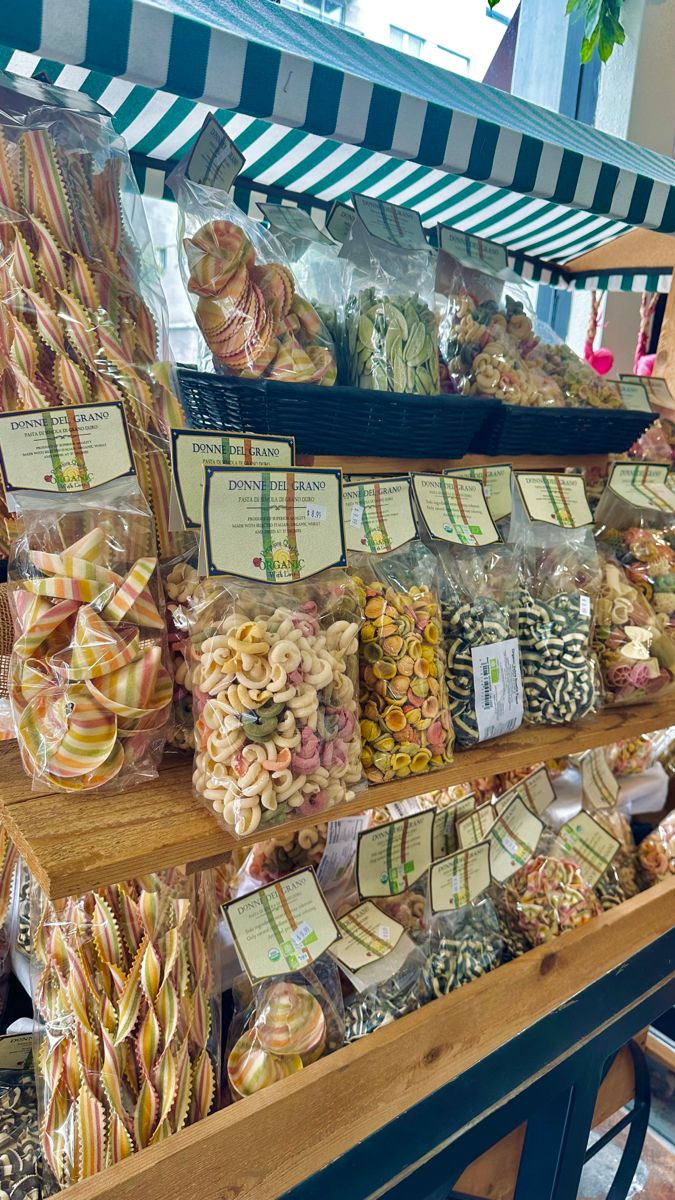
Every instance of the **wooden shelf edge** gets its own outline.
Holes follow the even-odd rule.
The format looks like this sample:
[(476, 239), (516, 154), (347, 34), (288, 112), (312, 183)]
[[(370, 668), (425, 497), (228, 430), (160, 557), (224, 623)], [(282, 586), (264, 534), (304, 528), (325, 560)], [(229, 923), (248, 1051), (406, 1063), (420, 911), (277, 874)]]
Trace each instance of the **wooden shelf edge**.
[(225, 1195), (242, 1200), (276, 1200), (296, 1185), (549, 1014), (672, 928), (675, 879), (670, 879), (567, 934), (451, 994), (341, 1050), (277, 1085), (227, 1109), (69, 1190), (73, 1200), (165, 1200), (166, 1195), (200, 1196), (200, 1200), (222, 1200)]
[(655, 1060), (670, 1071), (675, 1072), (675, 1044), (669, 1039), (659, 1035), (653, 1031), (650, 1030), (647, 1035), (644, 1048), (647, 1055)]
[[(208, 808), (193, 797), (191, 789), (191, 760), (177, 755), (166, 759), (158, 779), (121, 795), (71, 794), (31, 792), (15, 748), (0, 748), (0, 810), (7, 829), (42, 888), (52, 898), (60, 898), (154, 871), (187, 864), (212, 864), (236, 847), (249, 846), (274, 833), (275, 826), (260, 828), (253, 834), (237, 840), (220, 826)], [(435, 772), (363, 788), (352, 800), (321, 815), (335, 820), (426, 792), (611, 743), (617, 739), (666, 727), (672, 720), (672, 704), (669, 700), (607, 710), (578, 726), (524, 727), (510, 735), (457, 754), (453, 763)], [(316, 823), (316, 815), (291, 819), (282, 827), (289, 832)]]

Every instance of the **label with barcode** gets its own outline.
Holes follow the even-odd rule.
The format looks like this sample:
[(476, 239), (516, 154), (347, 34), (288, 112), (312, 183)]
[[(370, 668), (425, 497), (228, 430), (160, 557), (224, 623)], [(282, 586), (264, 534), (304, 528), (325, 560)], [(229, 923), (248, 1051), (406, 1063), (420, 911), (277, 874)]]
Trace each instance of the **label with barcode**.
[(474, 679), (476, 716), (480, 741), (499, 736), (512, 732), (521, 725), (523, 714), (523, 694), (519, 652), (517, 637), (486, 645), (474, 647), (471, 651)]

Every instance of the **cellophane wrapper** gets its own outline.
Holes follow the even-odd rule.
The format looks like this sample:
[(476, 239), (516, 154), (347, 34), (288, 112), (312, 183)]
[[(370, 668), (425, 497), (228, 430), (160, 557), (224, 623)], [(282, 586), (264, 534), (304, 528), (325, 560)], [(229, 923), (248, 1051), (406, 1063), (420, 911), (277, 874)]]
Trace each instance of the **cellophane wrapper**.
[(212, 358), (215, 370), (226, 375), (291, 383), (335, 384), (337, 371), (333, 341), (317, 311), (300, 292), (279, 242), (261, 223), (246, 216), (225, 192), (192, 183), (180, 169), (173, 175), (171, 184), (179, 207), (180, 268), (196, 320)]
[(431, 551), (417, 539), (387, 554), (350, 554), (350, 570), (357, 585), (365, 619), (360, 632), (359, 665), (362, 760), (365, 777), (375, 783), (422, 774), (450, 763), (453, 756), (454, 735), (445, 682), (438, 565)]
[(337, 383), (347, 382), (345, 332), (345, 304), (352, 272), (350, 263), (339, 257), (340, 245), (311, 240), (292, 234), (285, 236), (277, 229), (275, 236), (285, 253), (300, 293), (306, 297), (318, 315), (332, 340), (335, 351), (337, 366)]
[(286, 975), (271, 978), (252, 987), (246, 977), (239, 977), (234, 986), (235, 1013), (228, 1033), (225, 1070), (231, 1098), (236, 1102), (298, 1072), (324, 1056), (340, 1048), (345, 1042), (345, 1015), (337, 965), (330, 955), (324, 953), (312, 965)]
[(601, 905), (592, 888), (584, 881), (577, 864), (568, 857), (556, 857), (551, 854), (539, 853), (522, 867), (504, 884), (503, 891), (505, 909), (509, 921), (522, 936), (528, 947), (544, 944), (566, 931), (583, 925), (601, 912)]
[(162, 564), (162, 575), (166, 604), (166, 619), (169, 651), (173, 678), (172, 718), (167, 740), (170, 747), (175, 750), (189, 752), (194, 750), (194, 723), (192, 693), (192, 673), (194, 665), (190, 660), (189, 649), (189, 614), (194, 598), (200, 587), (200, 579), (196, 566), (198, 555), (197, 539), (193, 536), (184, 553)]
[(190, 616), (196, 742), (193, 781), (194, 791), (227, 830), (239, 836), (301, 816), (321, 815), (353, 796), (352, 788), (361, 777), (357, 671), (358, 632), (361, 620), (357, 590), (344, 571), (330, 570), (299, 584), (276, 586), (253, 585), (231, 578), (208, 581)]
[(158, 546), (162, 555), (174, 554), (182, 536), (168, 533), (170, 467), (168, 449), (169, 428), (183, 423), (168, 343), (165, 302), (140, 195), (123, 139), (116, 134), (108, 113), (63, 107), (63, 91), (41, 86), (39, 100), (25, 90), (37, 86), (18, 81), (0, 86), (0, 410), (7, 412), (95, 402), (121, 401), (124, 405), (139, 481), (155, 517)]
[(15, 733), (10, 700), (10, 662), (14, 636), (14, 626), (10, 598), (10, 589), (8, 583), (2, 583), (0, 587), (0, 742), (11, 740), (15, 737)]
[(363, 389), (417, 395), (435, 395), (439, 392), (437, 320), (434, 309), (434, 265), (431, 253), (425, 250), (412, 251), (390, 245), (368, 234), (360, 222), (355, 221), (341, 253), (353, 263), (355, 268), (350, 281), (350, 291), (345, 308), (345, 331), (347, 383)]
[(157, 565), (154, 522), (142, 492), (126, 477), (83, 492), (56, 493), (14, 492), (21, 533), (13, 545), (9, 567), (16, 636), (10, 664), (11, 704), (23, 765), (35, 786), (60, 791), (123, 790), (156, 776), (170, 719), (172, 680), (169, 670), (163, 595)]
[(657, 751), (654, 743), (655, 735), (642, 734), (632, 738), (622, 740), (605, 747), (605, 754), (611, 770), (616, 777), (623, 777), (641, 773), (649, 768), (657, 756)]
[(638, 859), (639, 869), (644, 886), (651, 886), (675, 874), (675, 813), (669, 813), (658, 826), (641, 841), (638, 847)]
[(326, 845), (328, 822), (289, 831), (282, 828), (256, 843), (250, 850), (232, 882), (233, 896), (238, 897), (281, 878), (299, 869), (311, 867), (316, 871), (320, 864)]
[(635, 703), (672, 694), (675, 687), (675, 627), (671, 627), (665, 614), (657, 614), (642, 589), (630, 580), (626, 571), (608, 543), (600, 540), (599, 547), (602, 565), (602, 580), (596, 606), (596, 621), (594, 635), (594, 647), (600, 663), (607, 704)]
[(36, 1016), (34, 1049), (44, 1160), (57, 1183), (63, 1188), (90, 1176), (198, 1121), (218, 1106), (220, 1071), (220, 996), (214, 988), (216, 910), (211, 872), (185, 873), (177, 868), (60, 901), (49, 901), (36, 886), (33, 895), (33, 991)]
[(498, 916), (492, 901), (486, 894), (456, 910), (438, 913), (431, 917), (428, 936), (428, 954), (424, 976), (435, 996), (445, 995), (497, 967), (503, 960), (504, 948)]
[[(436, 543), (442, 571), (441, 600), (444, 644), (446, 686), (456, 740), (460, 747), (469, 747), (481, 741), (476, 711), (476, 687), (482, 686), (476, 678), (471, 649), (490, 646), (517, 637), (517, 573), (512, 553), (507, 546), (499, 544), (482, 547), (464, 546)], [(521, 724), (520, 719), (515, 717), (510, 732)]]
[(43, 1185), (36, 1087), (33, 1071), (30, 1065), (17, 1069), (0, 1068), (0, 1143), (3, 1155), (3, 1190), (10, 1200), (39, 1200), (47, 1193)]
[(12, 906), (18, 884), (18, 877), (20, 861), (16, 848), (3, 826), (0, 830), (0, 1020), (4, 1015), (11, 974), (11, 948), (12, 930), (11, 926)]
[(675, 637), (675, 525), (672, 514), (655, 508), (640, 508), (617, 496), (606, 487), (595, 514), (598, 539), (623, 567), (628, 582), (639, 590), (655, 611), (659, 626), (671, 639)]
[(593, 647), (593, 635), (601, 568), (592, 527), (566, 528), (528, 519), (517, 485), (513, 493), (510, 541), (519, 572), (517, 623), (523, 680), (524, 722), (534, 724), (563, 724), (575, 721), (599, 711), (602, 701), (600, 669)]

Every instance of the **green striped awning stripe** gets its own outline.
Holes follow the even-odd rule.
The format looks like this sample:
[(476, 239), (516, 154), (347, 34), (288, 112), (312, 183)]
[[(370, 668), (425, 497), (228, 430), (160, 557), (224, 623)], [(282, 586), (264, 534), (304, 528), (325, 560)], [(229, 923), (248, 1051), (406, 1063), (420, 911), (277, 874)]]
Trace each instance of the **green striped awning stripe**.
[(21, 75), (45, 75), (58, 86), (82, 91), (106, 108), (130, 147), (139, 172), (152, 194), (161, 194), (164, 173), (187, 152), (207, 113), (213, 112), (246, 155), (245, 184), (250, 196), (267, 193), (322, 209), (357, 190), (418, 209), (427, 228), (441, 221), (508, 246), (515, 253), (563, 263), (640, 225), (675, 233), (675, 165), (672, 160), (492, 89), (262, 0), (165, 0), (161, 7), (139, 0), (28, 0), (0, 6), (0, 66)]

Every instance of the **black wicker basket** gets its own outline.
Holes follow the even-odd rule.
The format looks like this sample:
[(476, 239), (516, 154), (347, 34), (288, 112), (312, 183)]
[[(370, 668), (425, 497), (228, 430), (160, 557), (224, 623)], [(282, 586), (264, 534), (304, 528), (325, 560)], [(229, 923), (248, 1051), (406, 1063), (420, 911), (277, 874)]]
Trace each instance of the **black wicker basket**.
[(490, 412), (489, 419), (474, 437), (470, 450), (492, 456), (546, 455), (571, 456), (627, 451), (655, 419), (657, 414), (635, 411), (604, 409), (549, 407), (532, 408), (503, 404)]
[(480, 429), (499, 407), (495, 400), (457, 396), (418, 397), (336, 386), (332, 387), (243, 380), (179, 368), (180, 391), (187, 421), (192, 427), (295, 436), (297, 453), (313, 455), (369, 456), (411, 458), (459, 458), (480, 440)]

